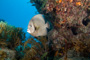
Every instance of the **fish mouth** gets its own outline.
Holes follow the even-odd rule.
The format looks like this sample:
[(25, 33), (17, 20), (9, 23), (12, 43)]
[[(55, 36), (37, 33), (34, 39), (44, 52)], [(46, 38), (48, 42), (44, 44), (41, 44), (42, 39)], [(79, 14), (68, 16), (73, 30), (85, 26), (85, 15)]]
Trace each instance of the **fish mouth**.
[(31, 32), (28, 28), (27, 31), (28, 33), (32, 33)]

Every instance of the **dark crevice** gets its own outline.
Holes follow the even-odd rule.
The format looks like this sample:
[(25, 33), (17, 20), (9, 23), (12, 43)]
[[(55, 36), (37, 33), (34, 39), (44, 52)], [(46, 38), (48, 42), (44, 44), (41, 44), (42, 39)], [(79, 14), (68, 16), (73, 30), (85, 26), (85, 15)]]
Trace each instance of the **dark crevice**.
[(56, 11), (56, 9), (54, 7), (53, 10), (54, 14)]
[(87, 11), (87, 16), (83, 19), (82, 24), (83, 22), (83, 25), (87, 26), (90, 21), (90, 19), (88, 18), (90, 15), (90, 6), (89, 5), (87, 9), (86, 13)]
[(90, 6), (88, 6), (87, 13), (89, 16), (90, 14)]
[(77, 31), (78, 28), (76, 27), (71, 27), (71, 30), (74, 35), (77, 35), (78, 34)]
[(82, 22), (83, 24), (83, 25), (87, 26), (90, 21), (90, 19), (87, 18), (87, 16), (85, 20), (84, 18)]

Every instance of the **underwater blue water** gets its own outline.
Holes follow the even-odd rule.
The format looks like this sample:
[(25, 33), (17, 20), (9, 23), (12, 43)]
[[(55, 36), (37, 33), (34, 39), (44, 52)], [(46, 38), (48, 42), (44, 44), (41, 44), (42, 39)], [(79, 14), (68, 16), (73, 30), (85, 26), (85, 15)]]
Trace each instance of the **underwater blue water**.
[(4, 19), (9, 25), (14, 25), (12, 26), (20, 27), (24, 29), (24, 32), (26, 32), (28, 36), (28, 33), (25, 31), (27, 31), (27, 27), (30, 19), (35, 15), (38, 14), (36, 9), (33, 5), (32, 7), (32, 4), (28, 2), (31, 0), (0, 0), (0, 19)]

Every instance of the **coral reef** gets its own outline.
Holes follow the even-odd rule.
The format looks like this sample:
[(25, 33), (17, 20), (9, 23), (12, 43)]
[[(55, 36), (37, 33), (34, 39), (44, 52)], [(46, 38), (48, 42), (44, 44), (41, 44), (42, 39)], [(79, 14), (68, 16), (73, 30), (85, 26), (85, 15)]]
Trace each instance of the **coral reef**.
[[(65, 57), (62, 60), (65, 59), (63, 60), (67, 60), (67, 59), (71, 58), (71, 60), (76, 60), (72, 57), (76, 57), (74, 58), (80, 57), (80, 59), (85, 59), (89, 58), (90, 60), (90, 46), (89, 48), (90, 44), (89, 45), (90, 41), (90, 1), (88, 0), (44, 0), (46, 1), (42, 0), (30, 0), (33, 5), (34, 3), (33, 7), (34, 6), (37, 8), (38, 12), (44, 15), (46, 20), (50, 21), (52, 24), (54, 28), (49, 32), (47, 36), (48, 36), (47, 40), (49, 48), (49, 50), (47, 56), (49, 59), (50, 60), (55, 60), (53, 59), (58, 60), (62, 58), (60, 57)], [(51, 52), (49, 55), (50, 50)], [(81, 58), (82, 57), (84, 58)]]
[[(31, 4), (36, 7), (39, 13), (43, 14), (45, 17), (45, 19), (49, 21), (53, 27), (48, 33), (48, 35), (43, 37), (37, 37), (38, 40), (36, 42), (35, 38), (31, 37), (27, 40), (25, 38), (25, 33), (24, 33), (22, 28), (19, 28), (14, 26), (8, 25), (5, 21), (1, 19), (0, 22), (0, 60), (90, 60), (90, 1), (88, 0), (30, 0)], [(22, 43), (22, 41), (27, 41), (24, 43)]]

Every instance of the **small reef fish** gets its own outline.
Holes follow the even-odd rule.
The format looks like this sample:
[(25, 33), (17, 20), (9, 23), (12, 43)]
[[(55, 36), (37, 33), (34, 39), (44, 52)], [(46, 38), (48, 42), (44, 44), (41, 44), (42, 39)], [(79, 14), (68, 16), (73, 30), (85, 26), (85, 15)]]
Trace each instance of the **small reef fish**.
[(35, 37), (42, 36), (46, 36), (47, 34), (47, 28), (49, 28), (49, 23), (47, 23), (49, 22), (45, 23), (45, 20), (43, 16), (41, 15), (43, 14), (37, 14), (39, 15), (35, 15), (29, 22), (27, 32), (31, 34), (31, 35)]

